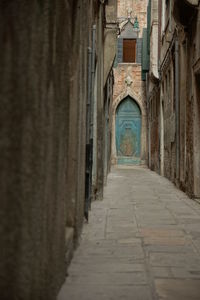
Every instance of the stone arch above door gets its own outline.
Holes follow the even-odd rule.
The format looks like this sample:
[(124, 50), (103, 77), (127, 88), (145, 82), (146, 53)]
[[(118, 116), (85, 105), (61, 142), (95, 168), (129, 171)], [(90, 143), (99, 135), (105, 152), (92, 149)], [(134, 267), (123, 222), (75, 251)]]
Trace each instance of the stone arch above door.
[(144, 116), (146, 116), (146, 111), (144, 106), (142, 102), (141, 96), (136, 95), (133, 91), (128, 90), (122, 93), (117, 97), (114, 99), (113, 104), (113, 115), (115, 115), (116, 111), (117, 108), (121, 101), (123, 101), (126, 97), (130, 96), (138, 105), (141, 111), (141, 115)]

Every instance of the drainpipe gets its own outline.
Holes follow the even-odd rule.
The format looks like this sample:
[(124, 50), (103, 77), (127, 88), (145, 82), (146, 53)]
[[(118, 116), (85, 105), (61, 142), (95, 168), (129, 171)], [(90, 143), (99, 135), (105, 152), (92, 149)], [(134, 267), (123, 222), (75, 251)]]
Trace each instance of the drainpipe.
[(95, 44), (96, 42), (96, 25), (93, 25), (92, 32), (92, 45), (91, 62), (91, 83), (92, 81), (91, 90), (92, 88), (91, 97), (91, 123), (90, 134), (90, 138), (93, 139), (93, 125), (94, 119), (93, 121), (94, 115), (94, 107), (96, 107), (95, 103), (94, 102), (96, 98), (97, 97), (94, 97), (95, 73), (95, 68), (96, 50)]
[(97, 142), (96, 144), (97, 136), (97, 120), (96, 116), (97, 106), (96, 87), (95, 77), (96, 69), (96, 25), (93, 25), (92, 30), (92, 50), (91, 67), (92, 85), (91, 100), (92, 98), (91, 118), (91, 123), (90, 138), (92, 142), (92, 162), (93, 160), (92, 169), (92, 186), (96, 186), (97, 170), (97, 157), (96, 153), (97, 149)]
[(91, 207), (92, 193), (92, 182), (93, 160), (93, 150), (94, 152), (93, 145), (93, 120), (94, 112), (93, 114), (94, 106), (94, 91), (95, 57), (95, 41), (96, 27), (94, 24), (92, 31), (92, 48), (88, 47), (88, 83), (87, 90), (88, 88), (87, 107), (87, 112), (86, 139), (86, 163), (85, 186), (85, 200), (84, 213), (86, 220), (88, 220), (89, 214), (88, 214)]
[(92, 56), (92, 50), (89, 46), (88, 49), (88, 90), (87, 107), (87, 130), (86, 141), (88, 145), (90, 142), (91, 120), (91, 112), (92, 96), (91, 98), (92, 90), (92, 76), (91, 72)]
[(179, 43), (177, 39), (175, 42), (175, 90), (176, 108), (176, 180), (179, 180), (180, 168), (180, 107), (180, 103), (179, 84)]
[(91, 170), (92, 172), (91, 165), (92, 164), (91, 157), (91, 153), (92, 151), (90, 139), (91, 123), (91, 113), (92, 107), (91, 109), (92, 100), (91, 96), (92, 90), (92, 78), (91, 74), (92, 50), (89, 46), (88, 51), (88, 72), (87, 101), (87, 107), (86, 132), (86, 163), (85, 184), (85, 200), (84, 211), (84, 215), (87, 221), (88, 221), (89, 214), (88, 214), (91, 204)]
[(147, 123), (148, 130), (148, 134), (147, 138), (148, 142), (148, 166), (150, 169), (151, 165), (151, 120), (150, 115), (151, 117), (150, 105), (149, 88), (149, 78), (147, 74), (146, 75), (146, 87), (147, 95), (146, 93), (147, 103), (147, 117), (148, 115), (147, 119), (148, 125)]
[(91, 122), (90, 131), (90, 135), (91, 155), (90, 159), (91, 175), (91, 195), (92, 193), (92, 175), (94, 168), (93, 170), (94, 154), (96, 157), (96, 149), (94, 149), (94, 126), (96, 129), (96, 124), (93, 123), (96, 122), (96, 121), (94, 117), (95, 113), (94, 110), (96, 110), (96, 100), (97, 100), (94, 92), (95, 86), (95, 73), (96, 53), (96, 25), (93, 25), (92, 30), (92, 44), (91, 63), (91, 114), (90, 118)]

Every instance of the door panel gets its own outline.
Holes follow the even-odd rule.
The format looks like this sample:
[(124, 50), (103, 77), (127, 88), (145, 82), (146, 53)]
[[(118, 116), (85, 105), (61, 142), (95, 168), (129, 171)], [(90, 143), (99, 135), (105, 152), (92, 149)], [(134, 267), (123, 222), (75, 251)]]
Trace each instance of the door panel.
[(135, 101), (128, 97), (121, 102), (117, 109), (116, 116), (116, 145), (118, 161), (119, 164), (124, 164), (128, 163), (133, 164), (140, 164), (141, 138), (141, 115), (140, 110), (138, 106)]

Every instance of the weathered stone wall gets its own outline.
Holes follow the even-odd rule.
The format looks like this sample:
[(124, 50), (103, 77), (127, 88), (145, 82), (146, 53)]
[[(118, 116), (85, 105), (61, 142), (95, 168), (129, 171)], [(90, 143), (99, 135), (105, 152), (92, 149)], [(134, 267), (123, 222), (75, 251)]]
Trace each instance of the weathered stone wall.
[[(74, 235), (75, 239), (79, 236), (82, 225), (83, 218), (85, 191), (85, 167), (86, 145), (86, 112), (87, 102), (88, 62), (88, 53), (87, 49), (91, 44), (91, 37), (92, 25), (94, 21), (94, 7), (86, 5), (86, 1), (78, 1), (73, 13), (69, 14), (72, 20), (72, 25), (71, 29), (72, 33), (72, 38), (70, 50), (70, 63), (71, 75), (69, 83), (70, 83), (70, 92), (68, 96), (68, 101), (70, 102), (69, 109), (69, 114), (68, 118), (69, 130), (68, 134), (69, 142), (67, 146), (67, 158), (68, 166), (66, 169), (66, 186), (67, 192), (66, 213), (67, 227), (74, 229)], [(83, 22), (86, 26), (82, 26)]]
[(108, 0), (107, 3), (105, 10), (106, 27), (104, 30), (104, 84), (105, 84), (108, 77), (114, 61), (116, 52), (116, 48), (117, 28), (117, 1), (115, 0)]
[[(167, 57), (167, 60), (161, 74), (162, 78), (162, 84), (166, 85), (165, 108), (170, 107), (164, 111), (165, 125), (165, 151), (164, 155), (165, 159), (164, 167), (165, 171), (164, 174), (190, 195), (193, 196), (199, 196), (199, 191), (198, 187), (200, 182), (199, 169), (199, 154), (195, 145), (199, 145), (199, 119), (197, 93), (195, 93), (197, 86), (195, 79), (200, 69), (198, 66), (195, 73), (194, 64), (198, 65), (198, 61), (200, 57), (199, 36), (199, 9), (179, 6), (185, 4), (176, 2), (173, 7), (174, 15), (171, 15), (171, 20), (165, 30), (165, 36), (162, 41), (161, 58), (161, 66)], [(179, 69), (176, 73), (175, 57), (177, 51)], [(186, 22), (187, 30), (183, 30), (181, 22)], [(178, 49), (175, 48), (174, 39), (177, 41)], [(182, 12), (183, 7), (185, 12), (188, 8), (188, 15)], [(191, 23), (187, 20), (188, 16), (193, 19)], [(175, 91), (178, 84), (178, 97)], [(168, 58), (170, 51), (171, 53), (171, 59)], [(178, 102), (179, 112), (177, 109), (177, 100)], [(178, 15), (176, 10), (178, 6)]]
[[(105, 132), (106, 128), (105, 119), (107, 113), (110, 108), (110, 102), (108, 108), (108, 97), (105, 98), (105, 91), (110, 80), (112, 81), (112, 72), (111, 72), (116, 52), (116, 43), (117, 35), (116, 20), (117, 8), (115, 0), (109, 0), (105, 9), (106, 14), (104, 20), (104, 10), (103, 6), (100, 7), (98, 17), (96, 24), (96, 57), (95, 78), (94, 107), (95, 105), (94, 114), (94, 135), (96, 139), (94, 137), (94, 158), (93, 165), (94, 163), (93, 174), (93, 187), (95, 195), (95, 198), (102, 199), (103, 195), (103, 187), (105, 180), (105, 174), (104, 169), (109, 167), (110, 161), (106, 158), (105, 148), (108, 141), (105, 140), (106, 137), (109, 138)], [(107, 160), (107, 166), (104, 165)]]
[(1, 200), (1, 238), (0, 293), (2, 300), (23, 299), (54, 299), (59, 287), (63, 280), (65, 272), (64, 258), (65, 254), (65, 201), (67, 197), (65, 184), (66, 178), (66, 171), (69, 166), (66, 155), (68, 140), (69, 93), (70, 59), (66, 59), (66, 55), (71, 52), (71, 15), (74, 6), (68, 1), (47, 1), (2, 1), (0, 5), (0, 42), (1, 46), (0, 69), (1, 136), (0, 180)]
[[(162, 40), (158, 40), (158, 50), (160, 44), (162, 48), (158, 52), (160, 56), (160, 101), (159, 122), (159, 133), (155, 128), (151, 134), (151, 144), (153, 145), (158, 137), (160, 141), (160, 152), (157, 161), (161, 156), (160, 172), (193, 197), (200, 197), (200, 156), (199, 152), (200, 140), (200, 135), (199, 90), (200, 58), (200, 28), (199, 24), (200, 12), (199, 4), (193, 7), (185, 2), (177, 0), (171, 2), (171, 12), (167, 13), (165, 9), (162, 9), (162, 15), (159, 16), (159, 36)], [(150, 106), (149, 115), (153, 114)], [(150, 163), (150, 167), (153, 167), (153, 163)], [(161, 3), (165, 4), (165, 0)]]
[[(69, 250), (73, 249), (75, 240), (79, 236), (83, 220), (85, 193), (86, 119), (88, 71), (88, 46), (91, 46), (91, 35), (92, 25), (99, 22), (98, 26), (102, 32), (97, 35), (97, 46), (103, 53), (103, 30), (104, 10), (103, 5), (96, 1), (66, 1), (62, 0), (26, 1), (1, 1), (0, 8), (0, 43), (1, 47), (0, 66), (0, 114), (1, 140), (0, 147), (1, 151), (0, 164), (1, 218), (0, 299), (5, 300), (19, 299), (24, 300), (54, 300), (65, 277), (66, 267), (65, 262), (70, 256)], [(103, 105), (103, 55), (99, 61), (100, 65), (98, 79), (98, 104), (100, 108), (97, 121), (101, 124)], [(103, 160), (101, 157), (97, 168), (102, 167)], [(102, 145), (98, 150), (99, 156)], [(104, 132), (100, 131), (102, 136)]]
[(157, 85), (156, 84), (149, 98), (148, 103), (148, 127), (149, 135), (148, 133), (150, 143), (148, 148), (149, 154), (149, 158), (148, 162), (151, 169), (159, 173), (160, 173), (160, 140), (159, 136), (160, 132), (160, 93), (159, 86)]
[[(200, 199), (200, 132), (200, 68), (200, 2), (193, 12), (193, 19), (191, 25), (186, 33), (186, 44), (187, 48), (184, 50), (187, 54), (187, 70), (185, 73), (186, 78), (185, 78), (187, 93), (186, 109), (187, 115), (187, 124), (186, 151), (186, 158), (187, 168), (190, 172), (189, 171), (189, 176), (185, 178), (185, 184), (189, 194)], [(180, 63), (182, 63), (184, 59), (184, 55), (183, 58)], [(185, 47), (184, 43), (183, 45), (184, 49)], [(182, 73), (182, 70), (179, 71)], [(180, 88), (181, 91), (181, 85)]]

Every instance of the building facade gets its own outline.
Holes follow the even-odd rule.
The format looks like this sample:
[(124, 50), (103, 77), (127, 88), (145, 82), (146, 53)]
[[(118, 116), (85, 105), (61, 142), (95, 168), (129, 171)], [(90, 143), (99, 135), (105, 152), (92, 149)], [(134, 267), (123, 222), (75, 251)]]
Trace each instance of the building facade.
[(54, 300), (65, 279), (66, 269), (81, 231), (84, 218), (88, 218), (91, 200), (95, 195), (100, 197), (103, 193), (104, 173), (104, 164), (109, 170), (109, 134), (105, 134), (106, 126), (110, 127), (109, 109), (113, 80), (112, 67), (115, 55), (116, 23), (116, 1), (63, 1), (17, 1), (2, 1), (0, 5), (0, 41), (2, 53), (0, 57), (0, 106), (1, 138), (0, 147), (1, 151), (0, 164), (1, 215), (0, 236), (1, 251), (0, 266), (0, 299), (5, 300), (21, 299), (26, 300)]
[(118, 15), (119, 29), (116, 62), (115, 60), (114, 77), (114, 90), (112, 112), (112, 164), (139, 164), (147, 162), (147, 141), (146, 137), (147, 133), (146, 104), (145, 85), (141, 78), (141, 54), (142, 36), (143, 28), (146, 27), (146, 1), (118, 1)]
[[(149, 69), (145, 69), (143, 65), (143, 71), (146, 76), (147, 89), (149, 142), (149, 164), (150, 168), (167, 177), (190, 196), (196, 198), (200, 198), (200, 140), (199, 105), (200, 101), (199, 86), (200, 34), (200, 5), (199, 1), (183, 1), (173, 0), (153, 1), (149, 1), (150, 11), (150, 21), (146, 31), (149, 32), (149, 42), (147, 36), (147, 43), (155, 43), (157, 46), (157, 57), (153, 57), (153, 47), (151, 47)], [(155, 25), (155, 19), (158, 32), (156, 38), (152, 34)], [(154, 64), (157, 68), (156, 75), (152, 77), (152, 67)]]

